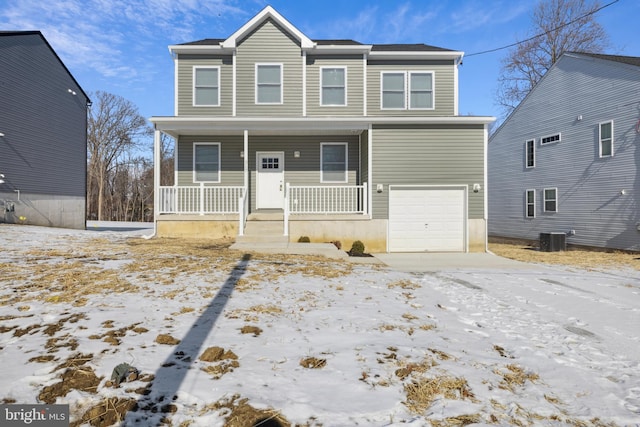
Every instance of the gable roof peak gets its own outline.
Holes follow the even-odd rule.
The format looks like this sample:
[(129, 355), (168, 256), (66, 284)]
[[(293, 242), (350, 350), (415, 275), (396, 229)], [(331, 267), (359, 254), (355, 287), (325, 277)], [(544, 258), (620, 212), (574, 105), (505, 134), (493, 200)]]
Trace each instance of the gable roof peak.
[(224, 41), (220, 44), (224, 48), (236, 48), (237, 42), (250, 32), (256, 28), (266, 20), (270, 18), (272, 19), (300, 41), (302, 48), (313, 48), (316, 44), (299, 30), (271, 6), (269, 4), (261, 11)]

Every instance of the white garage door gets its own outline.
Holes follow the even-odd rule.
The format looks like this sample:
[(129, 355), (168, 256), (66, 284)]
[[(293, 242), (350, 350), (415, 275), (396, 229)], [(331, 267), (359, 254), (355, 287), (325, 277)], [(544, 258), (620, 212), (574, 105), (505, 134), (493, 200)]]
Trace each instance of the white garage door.
[(466, 211), (465, 202), (466, 187), (428, 187), (390, 186), (389, 195), (389, 252), (416, 252), (420, 251), (465, 252)]

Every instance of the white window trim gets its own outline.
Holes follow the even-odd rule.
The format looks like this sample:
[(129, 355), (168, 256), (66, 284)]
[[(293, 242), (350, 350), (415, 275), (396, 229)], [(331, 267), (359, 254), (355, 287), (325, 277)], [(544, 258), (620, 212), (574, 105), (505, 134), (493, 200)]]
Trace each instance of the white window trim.
[[(524, 152), (525, 160), (525, 168), (529, 169), (537, 167), (536, 166), (536, 148), (535, 139), (530, 139), (525, 141), (525, 148)], [(529, 143), (531, 143), (531, 148), (533, 156), (533, 165), (529, 165), (528, 161), (529, 161), (528, 151), (529, 149)]]
[[(599, 153), (599, 157), (601, 158), (605, 158), (614, 157), (614, 124), (613, 120), (607, 120), (609, 121), (600, 122), (598, 125), (598, 131)], [(608, 123), (612, 124), (611, 125), (611, 154), (609, 155), (603, 155), (602, 152), (602, 142), (603, 142), (601, 129), (603, 124), (607, 124)]]
[[(561, 134), (559, 131), (558, 133), (554, 133), (552, 134), (546, 135), (540, 138), (540, 145), (549, 145), (561, 142)], [(557, 135), (558, 136), (558, 140), (549, 142), (543, 142), (545, 138), (554, 137)]]
[[(380, 110), (394, 110), (398, 111), (407, 109), (407, 75), (406, 71), (380, 71)], [(402, 74), (404, 77), (403, 100), (404, 104), (403, 107), (399, 107), (395, 108), (384, 107), (384, 74)]]
[[(407, 109), (412, 110), (435, 110), (435, 72), (430, 70), (415, 70), (411, 71), (408, 71), (406, 79), (406, 85), (408, 85), (408, 89), (406, 92), (407, 96), (406, 105)], [(415, 107), (411, 108), (411, 74), (431, 74), (431, 85), (432, 83), (431, 95), (432, 107), (423, 108)]]
[[(525, 218), (535, 218), (536, 216), (536, 193), (535, 189), (528, 189), (526, 190), (525, 191), (524, 199), (525, 205)], [(531, 217), (528, 213), (528, 208), (531, 204), (533, 207), (533, 214)], [(533, 194), (533, 202), (529, 204), (528, 197), (529, 193)]]
[[(193, 107), (220, 107), (220, 93), (221, 89), (220, 84), (220, 66), (193, 66), (192, 85), (192, 103)], [(196, 71), (199, 69), (217, 69), (217, 83), (218, 95), (216, 104), (196, 104)], [(201, 86), (204, 87), (210, 87), (208, 86)]]
[[(217, 142), (194, 142), (192, 149), (192, 179), (194, 183), (221, 183), (221, 165), (222, 161), (221, 156), (221, 143)], [(212, 145), (217, 146), (218, 150), (218, 180), (214, 181), (201, 181), (197, 180), (196, 165), (196, 146), (200, 145)]]
[[(343, 66), (322, 66), (319, 70), (319, 84), (320, 98), (319, 102), (321, 107), (348, 107), (348, 85), (347, 72), (347, 67)], [(344, 70), (344, 104), (325, 104), (323, 97), (323, 69), (340, 69)]]
[[(256, 63), (254, 70), (254, 97), (255, 104), (260, 105), (281, 105), (284, 103), (283, 86), (284, 67), (282, 63)], [(258, 102), (258, 70), (260, 66), (280, 66), (280, 102)]]
[[(557, 213), (559, 210), (558, 191), (557, 187), (552, 187), (548, 188), (544, 188), (542, 193), (543, 207), (543, 211), (546, 212)], [(546, 191), (548, 190), (554, 190), (555, 192), (555, 207), (556, 209), (552, 211), (548, 211), (546, 208), (546, 202), (552, 200), (546, 198)]]
[[(320, 170), (321, 180), (320, 178), (321, 183), (348, 183), (348, 167), (349, 163), (348, 154), (348, 142), (326, 142), (321, 144), (320, 161)], [(324, 171), (323, 151), (324, 147), (330, 145), (339, 145), (344, 147), (345, 153), (345, 159), (344, 180), (332, 181), (324, 179)]]

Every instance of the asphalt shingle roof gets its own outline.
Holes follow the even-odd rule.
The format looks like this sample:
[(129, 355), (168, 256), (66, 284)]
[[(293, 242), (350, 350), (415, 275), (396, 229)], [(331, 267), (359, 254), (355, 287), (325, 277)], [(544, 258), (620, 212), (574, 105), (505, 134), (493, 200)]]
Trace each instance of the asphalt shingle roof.
[(640, 66), (640, 57), (627, 56), (602, 54), (583, 52), (571, 52), (576, 54), (590, 56), (596, 58), (618, 62), (636, 66)]

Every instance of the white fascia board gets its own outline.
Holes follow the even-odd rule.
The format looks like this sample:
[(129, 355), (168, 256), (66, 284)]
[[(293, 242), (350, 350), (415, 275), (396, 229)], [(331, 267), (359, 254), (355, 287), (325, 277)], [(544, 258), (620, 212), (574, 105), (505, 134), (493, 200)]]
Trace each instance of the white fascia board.
[(170, 45), (169, 50), (173, 55), (178, 54), (215, 54), (232, 53), (232, 50), (226, 49), (219, 45)]
[(313, 48), (315, 43), (294, 26), (285, 18), (276, 11), (271, 5), (267, 6), (250, 20), (223, 42), (221, 44), (223, 48), (232, 49), (236, 48), (237, 41), (260, 25), (265, 20), (269, 18), (273, 19), (287, 31), (296, 37), (300, 42), (303, 49)]
[(460, 61), (461, 63), (464, 52), (452, 51), (372, 51), (369, 55), (370, 59), (419, 59), (426, 60), (424, 59), (443, 60), (451, 60), (456, 61), (456, 66)]
[(317, 45), (312, 49), (307, 50), (308, 53), (317, 54), (359, 54), (368, 53), (371, 51), (372, 45)]

